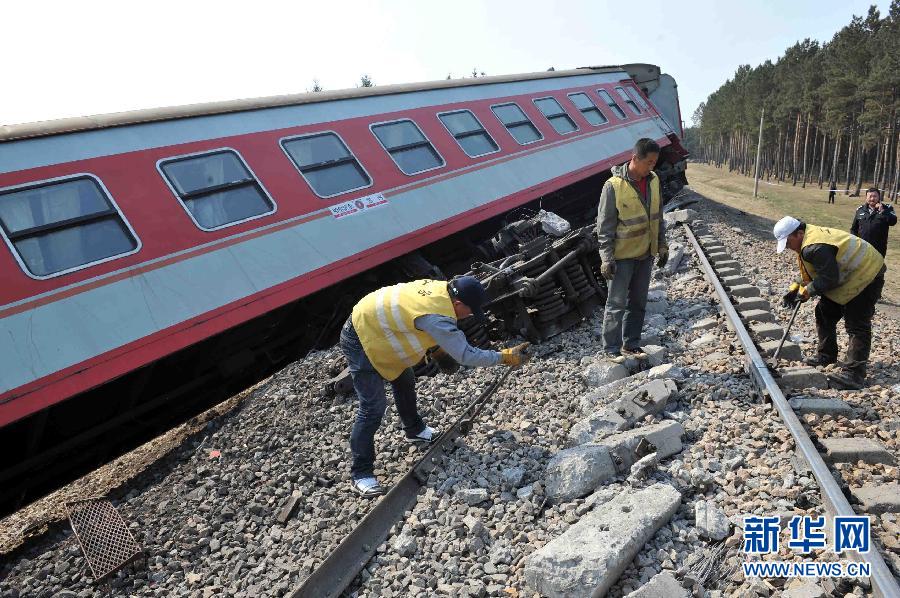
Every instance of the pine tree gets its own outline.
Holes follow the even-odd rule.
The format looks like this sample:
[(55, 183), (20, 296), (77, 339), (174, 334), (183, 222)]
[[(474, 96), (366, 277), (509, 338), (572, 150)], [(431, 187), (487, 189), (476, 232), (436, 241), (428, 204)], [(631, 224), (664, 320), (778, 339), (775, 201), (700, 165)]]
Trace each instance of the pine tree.
[(806, 39), (791, 46), (775, 62), (767, 61), (755, 67), (743, 65), (699, 106), (693, 117), (694, 130), (689, 129), (691, 150), (694, 156), (751, 176), (755, 158), (760, 112), (765, 109), (761, 174), (805, 185), (813, 181), (844, 180), (850, 191), (858, 194), (864, 181), (873, 181), (885, 189), (887, 197), (895, 197), (900, 183), (900, 46), (900, 0), (892, 0), (887, 16), (882, 17), (876, 7), (871, 7), (865, 16), (855, 16), (826, 43)]

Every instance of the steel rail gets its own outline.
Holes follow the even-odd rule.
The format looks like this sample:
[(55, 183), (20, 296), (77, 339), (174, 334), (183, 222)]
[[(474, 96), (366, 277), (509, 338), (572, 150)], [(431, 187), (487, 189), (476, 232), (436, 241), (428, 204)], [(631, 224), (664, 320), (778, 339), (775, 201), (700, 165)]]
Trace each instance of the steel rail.
[(291, 598), (336, 598), (346, 589), (373, 556), (378, 545), (385, 541), (394, 525), (403, 519), (406, 512), (414, 505), (419, 491), (446, 452), (458, 437), (466, 434), (471, 430), (474, 421), (488, 400), (502, 385), (513, 370), (508, 367), (465, 410), (452, 426), (441, 435), (412, 467), (409, 472), (391, 488), (353, 530), (329, 555), (301, 586), (291, 593)]
[[(827, 508), (835, 515), (854, 516), (854, 512), (778, 385), (760, 354), (724, 288), (689, 225), (684, 223), (685, 232), (694, 249), (704, 273), (713, 286), (721, 304), (748, 358), (747, 369), (755, 385), (770, 398), (818, 483)], [(900, 598), (900, 587), (877, 549), (873, 547), (865, 555), (855, 551), (848, 551), (854, 560), (868, 563), (871, 568), (871, 582), (877, 596), (888, 598)]]

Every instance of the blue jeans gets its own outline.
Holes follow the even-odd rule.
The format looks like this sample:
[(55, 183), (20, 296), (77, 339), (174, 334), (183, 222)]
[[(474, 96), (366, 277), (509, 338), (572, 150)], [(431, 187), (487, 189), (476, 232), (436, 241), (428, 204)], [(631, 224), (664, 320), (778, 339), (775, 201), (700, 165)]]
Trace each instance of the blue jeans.
[[(616, 260), (616, 271), (612, 280), (608, 282), (608, 294), (602, 327), (603, 347), (606, 352), (617, 353), (622, 349), (624, 339), (624, 348), (634, 350), (640, 347), (641, 334), (645, 316), (653, 258), (649, 256), (642, 259), (628, 259)], [(624, 336), (623, 333), (623, 315), (624, 317)]]
[[(340, 339), (340, 347), (348, 362), (354, 388), (359, 400), (359, 407), (350, 438), (352, 457), (351, 475), (354, 480), (373, 476), (375, 456), (374, 437), (380, 425), (387, 406), (384, 379), (374, 368), (365, 353), (357, 333), (349, 317), (341, 332)], [(402, 422), (407, 436), (413, 436), (425, 430), (425, 425), (418, 413), (416, 407), (415, 377), (412, 368), (408, 368), (396, 379), (391, 382), (397, 412)]]

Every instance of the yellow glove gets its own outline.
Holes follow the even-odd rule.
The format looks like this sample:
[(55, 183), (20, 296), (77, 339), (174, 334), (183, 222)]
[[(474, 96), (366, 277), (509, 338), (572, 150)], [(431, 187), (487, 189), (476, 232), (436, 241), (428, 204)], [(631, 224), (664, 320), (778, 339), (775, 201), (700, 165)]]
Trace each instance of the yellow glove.
[(796, 297), (797, 301), (802, 303), (807, 301), (811, 298), (807, 286), (799, 286)]
[(790, 285), (788, 292), (783, 296), (782, 300), (782, 304), (786, 307), (792, 307), (795, 303), (797, 299), (797, 293), (801, 287), (796, 281)]
[(526, 342), (510, 348), (500, 350), (501, 356), (501, 363), (511, 367), (518, 367), (530, 361), (531, 355), (528, 351), (531, 343)]

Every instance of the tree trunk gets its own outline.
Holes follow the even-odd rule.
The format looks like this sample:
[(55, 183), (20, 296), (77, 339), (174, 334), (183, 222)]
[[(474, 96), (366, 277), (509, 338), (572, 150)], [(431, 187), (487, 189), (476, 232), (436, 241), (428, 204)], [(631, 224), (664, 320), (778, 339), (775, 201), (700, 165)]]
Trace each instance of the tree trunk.
[(900, 131), (897, 134), (897, 140), (894, 145), (895, 150), (894, 163), (894, 182), (892, 196), (892, 201), (897, 204), (897, 191), (900, 190)]
[(805, 188), (808, 174), (808, 146), (811, 118), (811, 114), (807, 114), (807, 119), (803, 147), (802, 179), (802, 188)]
[(885, 157), (885, 167), (886, 175), (884, 188), (888, 191), (893, 190), (893, 183), (896, 176), (896, 170), (894, 167), (894, 161), (892, 158), (899, 148), (895, 142), (896, 115), (896, 111), (892, 108), (888, 137), (888, 148)]
[(753, 149), (753, 144), (751, 140), (751, 135), (748, 131), (745, 135), (745, 168), (746, 176), (752, 176)]
[(852, 160), (854, 148), (854, 140), (853, 131), (851, 128), (850, 138), (848, 147), (847, 158), (846, 170), (845, 183), (845, 189), (844, 194), (849, 196), (850, 180), (850, 176)]
[(864, 153), (861, 139), (858, 139), (857, 143), (856, 170), (855, 190), (852, 196), (855, 197), (859, 197), (862, 184), (863, 174), (863, 161)]
[(874, 163), (873, 170), (873, 175), (872, 179), (875, 187), (879, 187), (879, 182), (881, 171), (881, 162), (882, 140), (879, 135), (879, 137), (876, 142)]
[(827, 151), (827, 132), (823, 130), (822, 144), (819, 156), (820, 160), (818, 178), (818, 186), (820, 190), (823, 186), (824, 176), (824, 170), (825, 158)]
[[(894, 157), (891, 163), (891, 173), (887, 187), (890, 191), (892, 200), (896, 203), (896, 195), (898, 183), (898, 179), (900, 179), (900, 133), (894, 135), (892, 130), (892, 139), (894, 147)], [(895, 129), (895, 123), (892, 121), (892, 129)]]
[(725, 161), (728, 165), (728, 172), (734, 171), (734, 135), (728, 135), (728, 159)]
[(779, 166), (779, 162), (781, 153), (782, 137), (782, 129), (779, 127), (777, 131), (777, 138), (776, 143), (773, 149), (773, 162), (772, 166), (773, 176), (777, 182), (779, 175), (780, 171)]
[(799, 156), (801, 121), (801, 114), (798, 113), (795, 129), (794, 142), (792, 150), (792, 185), (796, 186), (798, 179), (798, 164)]
[(781, 182), (785, 182), (787, 175), (788, 154), (789, 142), (790, 138), (789, 131), (786, 130), (784, 137), (783, 144), (782, 158), (781, 165), (781, 176), (780, 178)]
[(841, 142), (841, 131), (842, 130), (838, 129), (835, 144), (831, 169), (829, 175), (829, 182), (836, 179), (837, 175), (838, 161)]

